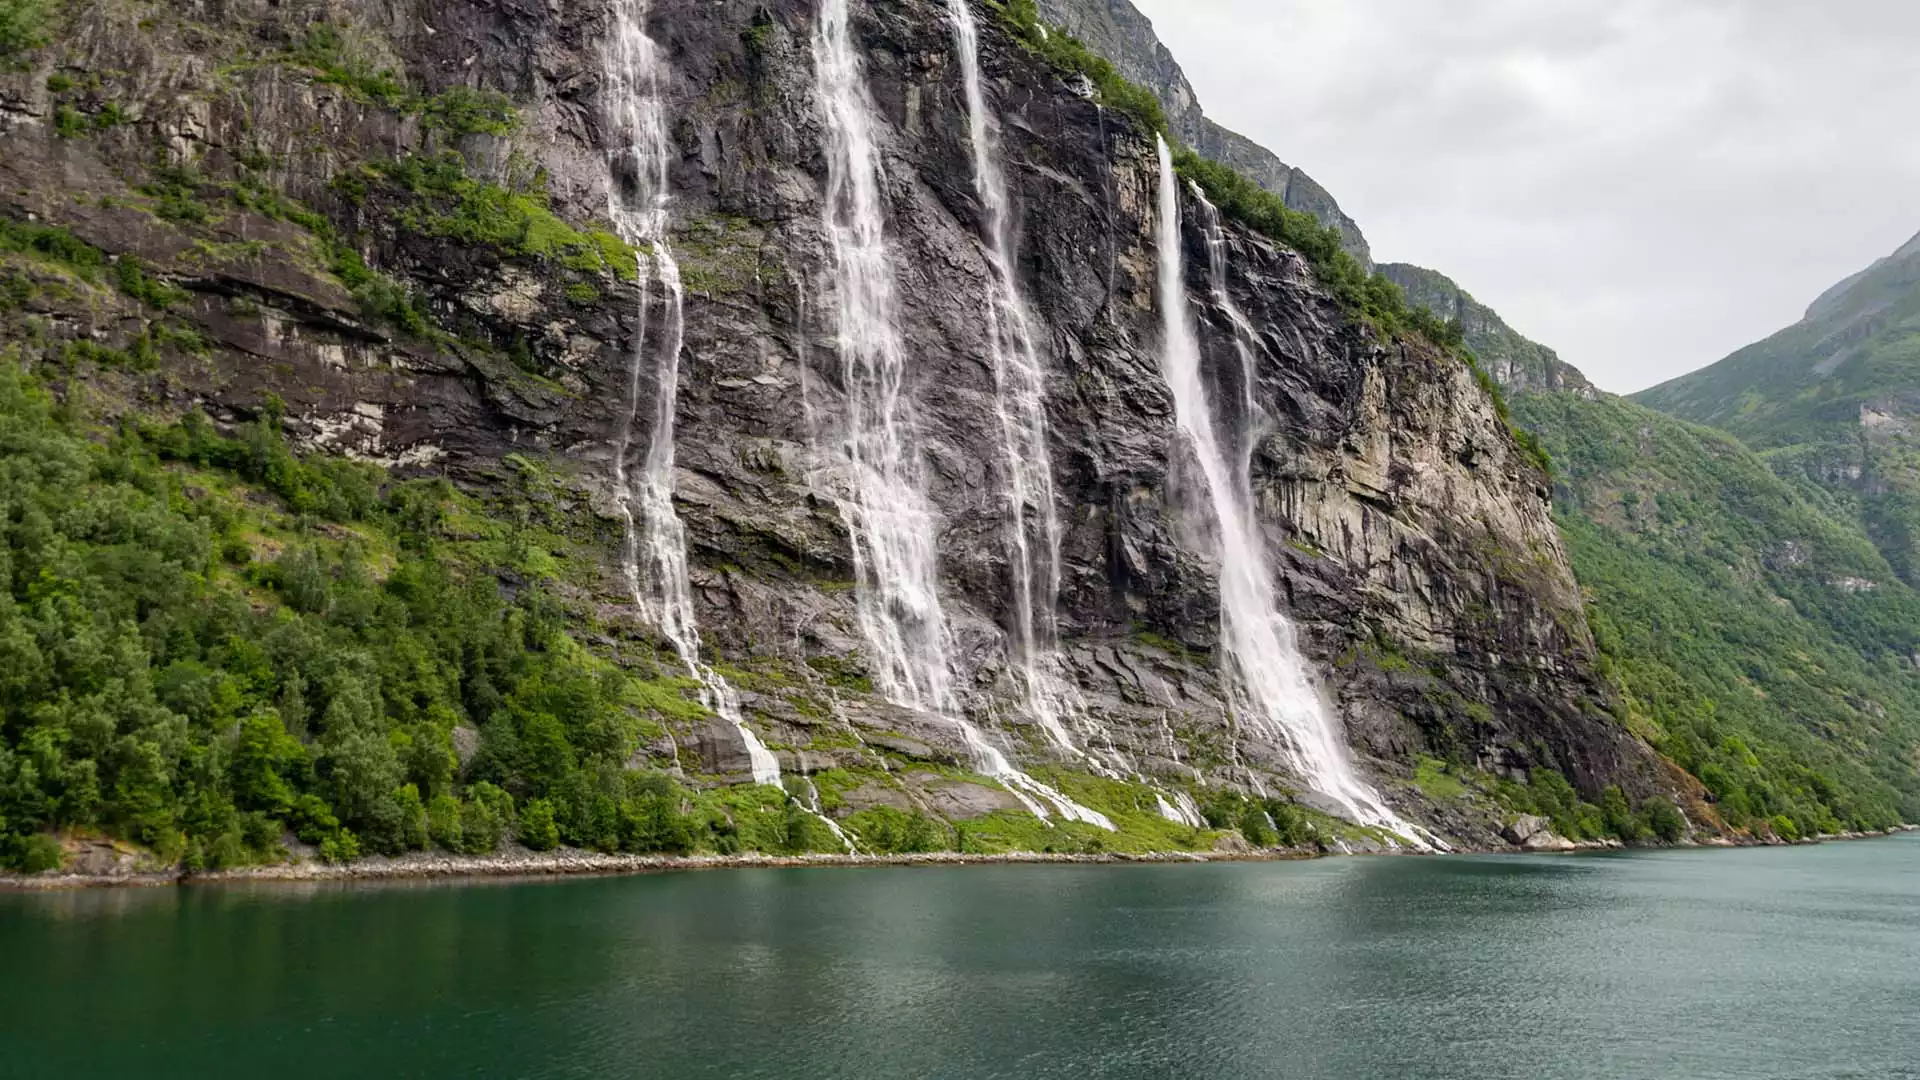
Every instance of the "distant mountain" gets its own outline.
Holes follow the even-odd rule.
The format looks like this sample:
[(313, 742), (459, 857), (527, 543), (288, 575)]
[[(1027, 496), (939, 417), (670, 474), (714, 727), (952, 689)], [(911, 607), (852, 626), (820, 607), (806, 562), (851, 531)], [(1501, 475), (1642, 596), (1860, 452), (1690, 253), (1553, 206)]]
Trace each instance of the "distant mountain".
[(1762, 453), (1777, 473), (1808, 488), (1810, 496), (1857, 520), (1908, 584), (1920, 584), (1920, 234), (1898, 250), (1830, 288), (1812, 302), (1801, 321), (1706, 368), (1634, 395), (1637, 401), (1670, 414), (1728, 430)]
[(1368, 270), (1374, 268), (1369, 247), (1357, 224), (1341, 210), (1335, 198), (1303, 171), (1287, 164), (1257, 142), (1208, 120), (1184, 71), (1157, 36), (1150, 20), (1128, 0), (1037, 0), (1041, 18), (1060, 27), (1112, 62), (1126, 78), (1151, 89), (1160, 100), (1172, 132), (1200, 155), (1230, 166), (1283, 199), (1288, 207), (1305, 212), (1341, 233), (1343, 246)]
[[(1467, 344), (1508, 393), (1514, 421), (1539, 436), (1555, 463), (1555, 511), (1608, 673), (1622, 691), (1631, 726), (1715, 793), (1717, 810), (1732, 824), (1783, 835), (1920, 816), (1920, 596), (1906, 585), (1850, 513), (1835, 513), (1821, 493), (1775, 475), (1767, 460), (1727, 433), (1681, 420), (1595, 388), (1576, 368), (1522, 335), (1444, 275), (1402, 263), (1378, 267), (1417, 303), (1460, 321)], [(1855, 310), (1886, 294), (1887, 260), (1816, 302), (1816, 309)]]
[(1507, 325), (1496, 312), (1480, 303), (1444, 274), (1407, 263), (1378, 264), (1377, 270), (1404, 290), (1411, 304), (1427, 306), (1443, 318), (1459, 321), (1471, 348), (1484, 368), (1507, 390), (1523, 392), (1564, 390), (1590, 399), (1599, 392), (1577, 368), (1560, 360), (1552, 349), (1527, 339)]

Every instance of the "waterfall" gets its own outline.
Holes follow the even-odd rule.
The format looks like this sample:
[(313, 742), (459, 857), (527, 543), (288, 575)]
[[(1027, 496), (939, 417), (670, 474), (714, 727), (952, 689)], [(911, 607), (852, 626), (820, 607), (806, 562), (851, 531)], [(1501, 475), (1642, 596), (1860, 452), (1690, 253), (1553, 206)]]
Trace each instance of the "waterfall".
[(901, 334), (890, 246), (885, 235), (875, 117), (849, 27), (850, 0), (822, 0), (813, 48), (818, 97), (822, 108), (829, 170), (824, 223), (832, 259), (841, 388), (846, 396), (839, 447), (851, 481), (837, 503), (849, 527), (856, 580), (856, 616), (870, 650), (876, 687), (896, 704), (949, 717), (957, 726), (977, 770), (1000, 781), (1030, 811), (1045, 819), (1048, 804), (1066, 818), (1112, 828), (1109, 820), (1018, 770), (961, 713), (953, 693), (947, 651), (948, 627), (937, 584), (937, 520), (919, 468), (915, 413), (905, 391), (905, 349)]
[(811, 777), (803, 775), (801, 779), (806, 795), (805, 801), (796, 799), (804, 809), (823, 824), (839, 842), (848, 854), (854, 854), (858, 851), (852, 840), (839, 824), (825, 813), (817, 785)]
[(989, 121), (980, 72), (977, 27), (966, 0), (948, 0), (968, 111), (976, 190), (983, 209), (991, 292), (986, 314), (1008, 502), (1007, 533), (1014, 602), (1013, 648), (1030, 713), (1056, 745), (1078, 754), (1062, 722), (1077, 706), (1073, 688), (1059, 669), (1056, 605), (1061, 581), (1060, 561), (1061, 527), (1057, 509), (1045, 407), (1045, 371), (1036, 343), (1033, 322), (1018, 285), (1011, 252), (1010, 202)]
[(1158, 811), (1164, 819), (1198, 829), (1206, 827), (1206, 821), (1191, 797), (1184, 792), (1174, 791), (1171, 802), (1164, 793), (1156, 791), (1155, 795)]
[(1238, 469), (1235, 476), (1242, 505), (1252, 507), (1251, 464), (1253, 455), (1269, 421), (1255, 395), (1256, 366), (1255, 349), (1262, 349), (1257, 332), (1233, 299), (1227, 286), (1227, 247), (1219, 213), (1197, 184), (1190, 184), (1190, 189), (1201, 209), (1202, 225), (1208, 248), (1210, 293), (1215, 307), (1224, 314), (1233, 333), (1233, 341), (1240, 368), (1240, 440), (1237, 449)]
[(939, 712), (952, 711), (945, 614), (937, 587), (936, 521), (924, 492), (914, 440), (916, 421), (904, 393), (905, 355), (898, 325), (890, 247), (884, 235), (875, 122), (849, 32), (848, 0), (823, 0), (819, 30), (814, 46), (819, 95), (824, 108), (830, 169), (825, 222), (834, 260), (841, 384), (846, 396), (842, 449), (851, 473), (851, 494), (840, 506), (849, 523), (856, 574), (858, 620), (873, 652), (875, 684), (890, 698), (912, 707)]
[[(609, 214), (622, 238), (641, 252), (636, 262), (640, 300), (636, 333), (629, 352), (626, 407), (615, 440), (615, 503), (624, 525), (622, 569), (635, 606), (668, 637), (685, 668), (700, 683), (702, 704), (736, 728), (747, 750), (755, 783), (780, 785), (779, 762), (744, 723), (736, 693), (725, 679), (701, 660), (699, 636), (689, 580), (684, 527), (673, 505), (675, 434), (679, 357), (684, 337), (684, 289), (670, 243), (668, 170), (671, 156), (662, 91), (665, 71), (656, 43), (645, 33), (650, 0), (615, 0), (611, 40), (604, 59), (610, 125), (618, 137), (609, 152), (615, 182), (610, 189)], [(640, 385), (650, 346), (655, 352), (655, 415), (639, 487), (640, 521), (636, 522), (631, 503), (634, 495), (626, 464), (639, 407)], [(658, 344), (649, 343), (652, 296), (657, 281), (665, 314)]]
[[(1295, 648), (1291, 626), (1280, 609), (1251, 503), (1249, 478), (1230, 470), (1200, 375), (1200, 347), (1186, 294), (1177, 184), (1169, 149), (1163, 139), (1158, 146), (1160, 172), (1158, 236), (1159, 296), (1165, 335), (1161, 362), (1174, 399), (1177, 427), (1204, 477), (1219, 559), (1223, 671), (1238, 717), (1261, 735), (1278, 740), (1286, 748), (1291, 766), (1312, 789), (1334, 801), (1359, 824), (1387, 829), (1423, 849), (1429, 846), (1419, 829), (1398, 817), (1354, 771), (1340, 736), (1305, 663)], [(1224, 259), (1216, 261), (1216, 293), (1225, 296)], [(1242, 360), (1251, 367), (1250, 351)]]

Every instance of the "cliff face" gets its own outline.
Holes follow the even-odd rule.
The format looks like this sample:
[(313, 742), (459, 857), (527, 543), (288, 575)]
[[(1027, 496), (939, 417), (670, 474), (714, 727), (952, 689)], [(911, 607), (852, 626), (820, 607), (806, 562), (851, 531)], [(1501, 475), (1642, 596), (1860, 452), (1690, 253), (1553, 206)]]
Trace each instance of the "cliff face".
[[(1687, 813), (1761, 838), (1879, 828), (1913, 816), (1919, 779), (1912, 768), (1920, 681), (1911, 662), (1917, 600), (1855, 522), (1833, 512), (1835, 501), (1773, 474), (1783, 459), (1756, 453), (1726, 433), (1698, 426), (1599, 390), (1551, 350), (1524, 337), (1441, 273), (1403, 264), (1385, 264), (1379, 270), (1405, 290), (1408, 299), (1460, 324), (1466, 344), (1507, 393), (1514, 420), (1539, 438), (1553, 460), (1555, 514), (1598, 640), (1635, 731), (1645, 733), (1662, 755), (1705, 782)], [(1845, 283), (1814, 306), (1844, 303)]]
[[(605, 552), (603, 579), (572, 599), (608, 627), (596, 646), (617, 656), (650, 640), (620, 584), (614, 460), (643, 310), (657, 328), (607, 223), (610, 184), (602, 6), (406, 0), (374, 8), (313, 0), (234, 0), (190, 9), (76, 4), (53, 42), (0, 81), (0, 211), (16, 222), (52, 223), (184, 292), (163, 314), (127, 291), (81, 289), (36, 263), (26, 317), (3, 324), (23, 356), (78, 356), (67, 376), (111, 411), (205, 411), (227, 423), (281, 408), (302, 444), (499, 491), (533, 467), (554, 482), (539, 498)], [(1418, 346), (1384, 342), (1340, 313), (1299, 257), (1228, 224), (1231, 294), (1258, 331), (1255, 397), (1276, 422), (1258, 442), (1251, 471), (1265, 542), (1306, 650), (1367, 773), (1395, 804), (1452, 836), (1490, 842), (1497, 824), (1487, 807), (1431, 801), (1410, 783), (1412, 757), (1430, 753), (1517, 778), (1536, 765), (1561, 769), (1590, 795), (1609, 783), (1647, 794), (1664, 785), (1653, 755), (1614, 721), (1541, 476), (1463, 366)], [(701, 629), (739, 688), (746, 718), (792, 774), (839, 767), (855, 778), (846, 806), (915, 805), (956, 821), (1018, 803), (965, 769), (966, 745), (951, 719), (898, 708), (873, 689), (857, 611), (847, 523), (833, 496), (845, 465), (813, 436), (846, 411), (824, 221), (825, 135), (814, 75), (815, 10), (799, 0), (727, 0), (655, 13), (650, 26), (667, 59), (672, 238), (688, 288), (674, 477)], [(1157, 786), (1298, 787), (1286, 751), (1233, 724), (1219, 677), (1217, 572), (1204, 531), (1183, 514), (1171, 400), (1159, 367), (1153, 208), (1158, 184), (1151, 137), (1100, 111), (990, 24), (982, 26), (986, 97), (998, 114), (1016, 217), (1018, 277), (1039, 320), (1062, 535), (1062, 661), (1083, 700), (1072, 735)], [(935, 509), (954, 678), (965, 713), (1025, 766), (1071, 779), (1086, 761), (1049, 743), (1023, 710), (1010, 666), (1005, 463), (982, 313), (990, 290), (958, 68), (942, 4), (901, 0), (854, 7), (853, 34), (879, 114), (885, 205), (929, 497)], [(669, 734), (636, 756), (714, 782), (743, 779), (749, 765), (733, 729), (716, 718), (661, 716)], [(1208, 300), (1205, 240), (1190, 226), (1184, 239), (1208, 382), (1219, 399), (1240, 385), (1227, 317)], [(126, 351), (143, 339), (158, 358), (151, 372), (91, 367), (73, 341)], [(657, 388), (643, 377), (637, 412), (644, 431)], [(500, 103), (503, 94), (519, 122), (490, 122)]]
[(1552, 349), (1528, 339), (1507, 325), (1497, 312), (1485, 306), (1443, 274), (1410, 264), (1380, 264), (1377, 270), (1404, 290), (1411, 304), (1428, 307), (1444, 319), (1459, 321), (1467, 342), (1482, 365), (1505, 389), (1519, 393), (1565, 391), (1591, 401), (1597, 394), (1596, 389), (1577, 368), (1560, 360)]
[(1038, 7), (1044, 20), (1064, 28), (1115, 64), (1125, 77), (1154, 91), (1166, 111), (1169, 128), (1187, 145), (1203, 156), (1230, 166), (1282, 198), (1288, 207), (1313, 215), (1319, 222), (1340, 232), (1343, 245), (1367, 270), (1373, 266), (1368, 245), (1357, 224), (1342, 211), (1334, 197), (1302, 170), (1286, 164), (1263, 146), (1208, 119), (1180, 65), (1154, 32), (1152, 24), (1129, 0), (1039, 0)]

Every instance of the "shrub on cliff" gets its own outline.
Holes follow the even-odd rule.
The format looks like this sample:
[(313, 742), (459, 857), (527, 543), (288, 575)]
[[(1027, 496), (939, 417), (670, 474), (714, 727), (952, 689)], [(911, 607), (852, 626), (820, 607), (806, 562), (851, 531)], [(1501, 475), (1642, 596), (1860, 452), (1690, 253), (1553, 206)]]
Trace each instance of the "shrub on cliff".
[(1158, 99), (1151, 91), (1128, 80), (1107, 60), (1070, 35), (1043, 24), (1035, 0), (990, 0), (996, 13), (1020, 41), (1059, 70), (1085, 78), (1101, 104), (1127, 115), (1147, 133), (1167, 133), (1164, 111)]
[(47, 0), (0, 0), (0, 72), (19, 65), (18, 56), (47, 42), (46, 23), (51, 9)]

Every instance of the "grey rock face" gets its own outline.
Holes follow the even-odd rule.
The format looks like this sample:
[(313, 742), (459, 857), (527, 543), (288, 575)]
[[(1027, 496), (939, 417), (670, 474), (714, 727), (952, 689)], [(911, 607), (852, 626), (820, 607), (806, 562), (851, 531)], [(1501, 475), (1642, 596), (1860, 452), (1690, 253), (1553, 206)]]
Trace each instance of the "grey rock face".
[[(254, 415), (274, 393), (310, 444), (498, 490), (516, 482), (511, 456), (543, 462), (560, 480), (565, 506), (608, 554), (597, 615), (632, 638), (613, 561), (611, 452), (641, 300), (629, 283), (600, 280), (600, 303), (571, 303), (556, 264), (407, 229), (378, 196), (353, 203), (334, 180), (368, 161), (453, 150), (471, 173), (504, 184), (543, 182), (557, 214), (586, 226), (604, 215), (609, 184), (599, 98), (600, 7), (400, 0), (352, 25), (417, 86), (474, 85), (511, 93), (525, 120), (511, 135), (468, 134), (450, 145), (418, 123), (272, 64), (219, 71), (188, 29), (138, 34), (109, 8), (89, 17), (73, 46), (88, 67), (134, 72), (135, 126), (91, 141), (55, 138), (35, 71), (7, 83), (8, 153), (0, 156), (0, 210), (54, 218), (110, 253), (133, 252), (194, 294), (187, 316), (212, 344), (206, 356), (170, 368), (146, 392), (231, 419)], [(1274, 422), (1253, 453), (1253, 486), (1283, 598), (1364, 771), (1398, 804), (1418, 806), (1407, 763), (1419, 752), (1478, 762), (1512, 775), (1551, 765), (1591, 795), (1608, 783), (1645, 793), (1660, 786), (1653, 754), (1616, 723), (1539, 473), (1464, 367), (1421, 347), (1383, 341), (1342, 314), (1298, 255), (1230, 228), (1231, 291), (1261, 339), (1253, 394)], [(885, 703), (866, 680), (846, 525), (832, 497), (845, 466), (820, 438), (844, 408), (821, 208), (826, 179), (809, 41), (816, 13), (804, 0), (721, 0), (658, 12), (653, 29), (670, 61), (675, 239), (689, 289), (678, 415), (677, 502), (688, 533), (694, 596), (715, 657), (762, 677), (742, 690), (749, 719), (793, 770), (966, 762), (954, 724)], [(1196, 478), (1173, 466), (1179, 442), (1159, 364), (1152, 219), (1157, 180), (1151, 138), (1088, 102), (989, 24), (981, 58), (1008, 159), (1022, 284), (1044, 332), (1053, 456), (1065, 525), (1060, 621), (1066, 665), (1085, 701), (1076, 737), (1160, 781), (1293, 788), (1286, 753), (1234, 725), (1215, 657), (1219, 608), (1210, 539), (1180, 509)], [(968, 715), (1026, 766), (1083, 767), (1022, 716), (1006, 657), (1011, 587), (1004, 543), (1004, 489), (982, 315), (989, 293), (960, 82), (940, 2), (855, 4), (855, 28), (881, 125), (887, 211), (929, 493), (940, 519), (941, 572), (957, 684)], [(155, 133), (172, 133), (208, 182), (232, 182), (261, 140), (275, 151), (274, 184), (360, 236), (366, 261), (417, 290), (458, 338), (426, 343), (371, 325), (301, 231), (245, 208), (228, 208), (217, 227), (266, 244), (213, 259), (121, 203)], [(1242, 394), (1232, 334), (1207, 299), (1204, 239), (1189, 229), (1187, 265), (1214, 402)], [(964, 817), (1008, 808), (996, 790), (928, 774), (861, 797), (867, 805), (908, 806)], [(746, 768), (724, 725), (689, 724), (647, 748), (653, 762), (724, 777)], [(263, 0), (220, 8), (215, 38), (284, 39), (335, 7)], [(114, 311), (55, 312), (54, 334), (112, 334)], [(1456, 830), (1491, 838), (1491, 821)]]
[(1373, 266), (1369, 247), (1357, 224), (1341, 210), (1333, 196), (1300, 169), (1286, 164), (1265, 147), (1208, 119), (1182, 68), (1154, 32), (1152, 24), (1129, 0), (1037, 0), (1042, 19), (1063, 28), (1108, 60), (1129, 80), (1151, 89), (1160, 100), (1172, 132), (1199, 154), (1232, 167), (1283, 199), (1288, 207), (1310, 214), (1341, 234), (1343, 246), (1369, 271)]

